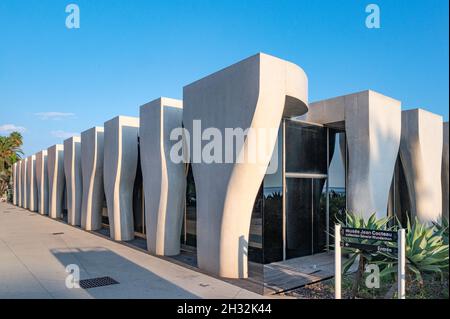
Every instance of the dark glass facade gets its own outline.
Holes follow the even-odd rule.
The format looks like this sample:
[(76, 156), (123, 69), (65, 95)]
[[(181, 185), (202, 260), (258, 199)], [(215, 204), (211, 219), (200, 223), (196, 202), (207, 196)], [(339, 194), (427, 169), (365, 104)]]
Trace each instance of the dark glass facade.
[(394, 171), (393, 178), (391, 186), (390, 193), (388, 208), (388, 216), (393, 217), (399, 221), (400, 221), (403, 227), (407, 227), (408, 218), (411, 221), (411, 204), (405, 175), (400, 155), (398, 155), (395, 166)]
[[(328, 249), (330, 240), (329, 233), (338, 218), (345, 215), (346, 205), (346, 147), (345, 132), (339, 130), (297, 121), (285, 120), (279, 130), (277, 142), (270, 163), (279, 163), (271, 174), (266, 174), (255, 198), (249, 232), (248, 259), (249, 280), (260, 288), (264, 289), (265, 264), (324, 252)], [(187, 179), (185, 212), (181, 239), (183, 246), (196, 247), (196, 200), (195, 183), (191, 167), (187, 166)]]
[(187, 246), (196, 247), (196, 194), (195, 183), (191, 166), (189, 165), (187, 168), (186, 198), (185, 206), (185, 210), (182, 229), (181, 242), (182, 244)]
[(136, 233), (142, 236), (146, 234), (145, 225), (145, 212), (144, 205), (143, 182), (143, 178), (140, 161), (140, 147), (138, 150), (138, 163), (136, 171), (136, 174), (133, 191), (133, 209), (134, 229)]

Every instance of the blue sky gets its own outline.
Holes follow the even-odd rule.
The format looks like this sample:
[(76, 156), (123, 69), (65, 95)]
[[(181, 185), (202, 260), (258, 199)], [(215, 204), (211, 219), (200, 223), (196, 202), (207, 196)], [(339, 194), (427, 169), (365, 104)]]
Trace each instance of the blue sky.
[[(67, 136), (103, 123), (118, 114), (138, 116), (139, 106), (160, 96), (182, 98), (182, 87), (206, 75), (258, 52), (265, 52), (293, 62), (301, 66), (308, 75), (310, 102), (367, 89), (372, 89), (402, 101), (404, 109), (421, 107), (443, 115), (448, 120), (449, 86), (448, 0), (366, 0), (295, 0), (251, 0), (247, 1), (191, 0), (164, 1), (136, 0), (42, 0), (38, 1), (2, 0), (0, 4), (0, 135), (16, 127), (23, 130), (25, 154), (29, 155), (62, 141)], [(366, 14), (365, 7), (370, 3), (376, 3), (381, 9), (381, 29), (368, 29), (365, 25)], [(65, 7), (72, 2), (80, 7), (80, 29), (67, 29)]]

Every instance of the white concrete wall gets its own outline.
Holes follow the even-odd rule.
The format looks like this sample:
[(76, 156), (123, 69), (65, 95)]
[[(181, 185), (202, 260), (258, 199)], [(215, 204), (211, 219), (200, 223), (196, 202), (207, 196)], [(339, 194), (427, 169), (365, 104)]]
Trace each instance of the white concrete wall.
[(445, 122), (443, 125), (443, 145), (442, 168), (442, 172), (441, 176), (442, 184), (442, 213), (444, 217), (449, 218), (449, 122)]
[(81, 158), (81, 138), (78, 136), (74, 136), (64, 141), (64, 169), (66, 181), (67, 199), (67, 210), (68, 218), (67, 220), (70, 225), (79, 226), (81, 225), (82, 188)]
[(60, 144), (55, 144), (57, 145), (52, 146), (47, 149), (47, 164), (48, 178), (49, 200), (49, 215), (51, 218), (58, 219), (62, 218), (64, 203), (65, 180), (64, 171), (64, 146)]
[(375, 212), (378, 218), (386, 216), (388, 203), (390, 186), (392, 181), (395, 164), (399, 148), (401, 131), (401, 102), (369, 90), (361, 92), (311, 103), (309, 112), (300, 118), (304, 120), (324, 124), (344, 122), (346, 132), (348, 153), (347, 199), (348, 211), (368, 217)]
[(31, 211), (37, 211), (37, 189), (36, 180), (35, 159), (35, 155), (34, 155), (27, 157), (27, 191), (28, 197), (27, 195), (28, 203), (28, 209)]
[[(192, 137), (193, 131), (193, 120), (200, 119), (202, 128), (215, 127), (224, 135), (225, 128), (260, 129), (270, 132), (275, 132), (275, 136), (249, 136), (238, 150), (237, 154), (248, 154), (251, 140), (256, 140), (266, 147), (268, 156), (257, 157), (256, 161), (245, 160), (241, 163), (192, 163), (197, 195), (197, 245), (198, 267), (218, 275), (232, 278), (247, 277), (247, 259), (249, 228), (254, 201), (267, 169), (276, 140), (276, 136), (282, 117), (299, 116), (307, 112), (307, 77), (303, 70), (295, 64), (264, 54), (258, 54), (184, 87), (183, 96), (184, 109), (183, 114), (183, 123)], [(196, 153), (191, 144), (191, 160), (195, 159)], [(210, 141), (205, 141), (201, 144), (205, 145)]]
[(21, 166), (22, 168), (21, 160), (16, 163), (17, 168), (16, 171), (17, 172), (16, 179), (17, 201), (16, 205), (20, 207), (22, 202), (21, 196), (22, 198), (21, 181)]
[(420, 221), (425, 222), (439, 221), (442, 214), (442, 190), (441, 177), (443, 138), (443, 124), (442, 117), (436, 114), (420, 109), (402, 111), (402, 135), (400, 149), (400, 156), (403, 165), (411, 203), (411, 215), (414, 219), (416, 215)]
[(88, 230), (96, 230), (101, 228), (102, 210), (104, 197), (103, 180), (103, 167), (104, 145), (104, 127), (95, 127), (81, 133), (81, 162), (83, 182), (82, 188), (83, 194), (82, 198), (81, 225), (82, 228)]
[(17, 162), (13, 164), (12, 168), (12, 172), (13, 190), (13, 204), (17, 206), (18, 200), (18, 162)]
[(47, 150), (42, 150), (36, 154), (36, 180), (37, 188), (38, 208), (38, 212), (42, 215), (48, 215), (49, 211), (48, 202), (49, 193), (48, 195), (48, 179), (47, 156)]
[(26, 182), (27, 178), (27, 158), (23, 158), (21, 162), (21, 207), (27, 209), (28, 207), (28, 202)]
[(134, 117), (118, 116), (104, 123), (104, 187), (108, 210), (108, 214), (111, 238), (120, 241), (126, 241), (134, 239), (133, 197), (134, 182), (135, 180), (138, 161), (138, 146), (139, 118)]
[(176, 141), (170, 141), (171, 130), (182, 126), (182, 101), (166, 98), (160, 98), (140, 107), (140, 140), (141, 162), (145, 196), (145, 209), (147, 237), (147, 247), (150, 252), (159, 255), (176, 255), (180, 253), (180, 240), (184, 208), (186, 179), (184, 162), (176, 163), (170, 159), (170, 152)]

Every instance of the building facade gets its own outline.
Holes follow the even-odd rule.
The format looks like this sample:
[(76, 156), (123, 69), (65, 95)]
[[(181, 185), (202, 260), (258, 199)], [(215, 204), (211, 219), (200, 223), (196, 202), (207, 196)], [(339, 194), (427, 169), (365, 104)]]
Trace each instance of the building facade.
[(29, 165), (26, 158), (14, 168), (14, 204), (60, 219), (68, 218), (69, 223), (89, 231), (105, 229), (113, 240), (124, 241), (145, 237), (145, 247), (154, 255), (177, 256), (187, 249), (195, 254), (195, 264), (201, 269), (217, 276), (229, 278), (246, 278), (253, 275), (252, 267), (320, 253), (328, 250), (331, 242), (330, 231), (335, 222), (348, 211), (367, 217), (374, 213), (379, 217), (395, 215), (402, 219), (418, 217), (422, 222), (439, 222), (443, 215), (448, 216), (448, 123), (443, 124), (442, 117), (420, 109), (402, 111), (400, 101), (370, 90), (308, 103), (308, 77), (300, 67), (290, 62), (265, 54), (257, 54), (185, 86), (182, 101), (162, 97), (140, 107), (140, 118), (118, 117), (82, 133), (80, 138), (76, 138), (37, 154), (35, 164)]

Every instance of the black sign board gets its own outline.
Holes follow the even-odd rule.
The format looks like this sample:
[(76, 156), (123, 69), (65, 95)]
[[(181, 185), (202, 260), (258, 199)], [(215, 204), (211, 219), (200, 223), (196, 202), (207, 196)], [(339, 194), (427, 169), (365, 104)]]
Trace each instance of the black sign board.
[(399, 249), (391, 247), (390, 247), (383, 245), (374, 245), (357, 243), (345, 242), (341, 242), (341, 246), (348, 248), (353, 248), (366, 251), (369, 252), (376, 252), (393, 253), (397, 253)]
[(381, 241), (397, 242), (398, 236), (397, 232), (393, 231), (387, 231), (356, 228), (341, 228), (341, 234), (343, 237), (359, 239), (363, 239)]

